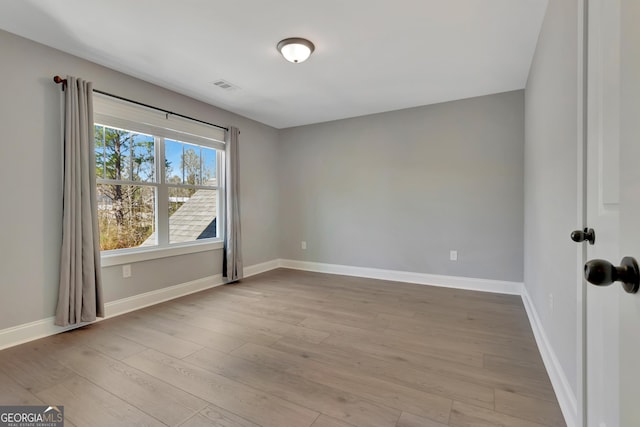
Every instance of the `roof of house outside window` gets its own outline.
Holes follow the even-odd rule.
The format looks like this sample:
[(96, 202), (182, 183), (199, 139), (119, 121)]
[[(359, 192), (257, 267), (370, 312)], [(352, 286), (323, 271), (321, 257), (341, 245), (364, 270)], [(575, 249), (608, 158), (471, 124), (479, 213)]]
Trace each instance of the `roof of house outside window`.
[[(189, 242), (201, 239), (216, 237), (216, 212), (217, 190), (213, 189), (209, 190), (202, 190), (197, 191), (174, 212), (169, 219), (169, 241), (171, 244), (176, 243)], [(156, 231), (139, 246), (143, 247), (156, 245)]]

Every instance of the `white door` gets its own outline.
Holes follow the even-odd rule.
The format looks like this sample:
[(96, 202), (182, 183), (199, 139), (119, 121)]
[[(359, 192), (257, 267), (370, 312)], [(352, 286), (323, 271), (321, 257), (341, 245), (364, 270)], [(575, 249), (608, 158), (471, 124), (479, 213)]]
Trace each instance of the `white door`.
[[(620, 24), (620, 0), (588, 0), (587, 106), (587, 173), (586, 186), (587, 226), (595, 230), (595, 245), (588, 245), (584, 262), (588, 259), (602, 259), (617, 262), (619, 258), (619, 229), (620, 189), (619, 170), (620, 122), (619, 118), (620, 90), (619, 66)], [(618, 286), (600, 287), (589, 285), (585, 287), (586, 297), (586, 376), (585, 385), (587, 389), (586, 404), (586, 425), (590, 427), (620, 427), (618, 390), (619, 380), (617, 361), (619, 344), (618, 319), (610, 314), (618, 312)]]
[[(588, 0), (587, 143), (586, 186), (587, 225), (595, 229), (596, 244), (587, 246), (586, 256), (589, 260), (604, 259), (619, 267), (622, 256), (630, 256), (640, 259), (640, 230), (636, 232), (634, 222), (640, 220), (640, 170), (637, 165), (640, 153), (640, 32), (637, 28), (640, 21), (640, 0)], [(590, 427), (629, 427), (640, 426), (640, 362), (640, 294), (627, 294), (619, 283), (604, 287), (589, 285), (585, 288), (586, 306), (586, 424)]]

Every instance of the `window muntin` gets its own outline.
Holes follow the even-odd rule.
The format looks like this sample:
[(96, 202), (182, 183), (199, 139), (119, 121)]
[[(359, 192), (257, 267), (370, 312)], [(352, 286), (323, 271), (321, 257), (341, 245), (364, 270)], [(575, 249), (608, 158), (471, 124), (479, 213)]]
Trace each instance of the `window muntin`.
[[(220, 208), (219, 173), (222, 151), (208, 146), (163, 137), (96, 123), (95, 129), (96, 172), (101, 251), (121, 250), (130, 251), (153, 247), (164, 247), (175, 244), (185, 244), (206, 240), (215, 241), (221, 234), (219, 216)], [(205, 138), (194, 138), (200, 142)]]

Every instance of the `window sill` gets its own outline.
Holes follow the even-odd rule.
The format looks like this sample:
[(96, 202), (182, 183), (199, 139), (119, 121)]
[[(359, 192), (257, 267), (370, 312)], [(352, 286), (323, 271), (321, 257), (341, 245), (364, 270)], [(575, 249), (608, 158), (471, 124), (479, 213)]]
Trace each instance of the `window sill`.
[(101, 256), (101, 267), (107, 267), (138, 262), (194, 253), (222, 249), (223, 245), (223, 241), (213, 241), (215, 242), (197, 243), (193, 243), (186, 245), (181, 245), (159, 248), (139, 249), (130, 251), (114, 253), (103, 253)]

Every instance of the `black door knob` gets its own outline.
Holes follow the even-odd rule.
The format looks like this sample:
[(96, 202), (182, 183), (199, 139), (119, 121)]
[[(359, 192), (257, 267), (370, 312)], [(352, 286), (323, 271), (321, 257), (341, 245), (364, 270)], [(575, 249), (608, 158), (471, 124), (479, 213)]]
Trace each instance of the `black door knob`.
[(592, 246), (595, 242), (595, 231), (591, 228), (586, 228), (583, 230), (576, 230), (571, 233), (571, 239), (575, 242), (579, 242), (588, 241)]
[(626, 292), (631, 293), (636, 293), (640, 287), (640, 273), (637, 262), (633, 257), (624, 257), (621, 262), (621, 266), (617, 267), (605, 260), (597, 259), (591, 260), (586, 263), (584, 267), (584, 274), (587, 281), (592, 284), (599, 286), (607, 286), (616, 281), (620, 281)]

